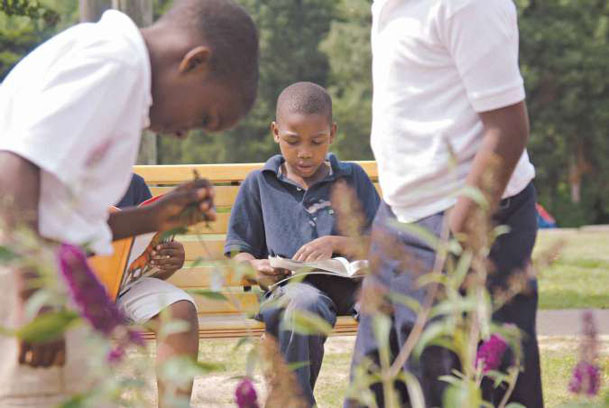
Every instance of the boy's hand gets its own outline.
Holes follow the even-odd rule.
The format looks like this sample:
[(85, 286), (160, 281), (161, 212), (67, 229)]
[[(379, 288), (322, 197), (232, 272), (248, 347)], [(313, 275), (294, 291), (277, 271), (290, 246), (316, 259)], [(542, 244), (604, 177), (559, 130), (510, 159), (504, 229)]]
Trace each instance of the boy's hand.
[[(21, 340), (19, 343), (19, 351), (18, 358), (19, 364), (30, 366), (35, 368), (40, 367), (63, 366), (65, 363), (66, 354), (65, 345), (65, 340), (63, 337), (54, 341), (42, 343), (29, 343)], [(42, 308), (39, 315), (49, 312), (49, 308)]]
[(205, 179), (198, 179), (188, 183), (182, 184), (153, 204), (154, 220), (157, 231), (164, 231), (195, 224), (202, 221), (215, 221), (216, 215), (213, 203), (213, 186)]
[(160, 275), (162, 275), (162, 279), (167, 279), (175, 272), (183, 267), (185, 260), (185, 253), (183, 245), (180, 242), (174, 241), (159, 244), (152, 253), (151, 264), (157, 267), (161, 270)]
[(335, 251), (334, 236), (325, 236), (316, 239), (302, 246), (293, 257), (293, 260), (304, 262), (323, 260), (330, 259)]
[(251, 266), (253, 267), (256, 272), (256, 281), (264, 290), (270, 286), (291, 275), (290, 271), (283, 269), (274, 268), (270, 265), (270, 261), (267, 259), (255, 259), (250, 261), (249, 261)]

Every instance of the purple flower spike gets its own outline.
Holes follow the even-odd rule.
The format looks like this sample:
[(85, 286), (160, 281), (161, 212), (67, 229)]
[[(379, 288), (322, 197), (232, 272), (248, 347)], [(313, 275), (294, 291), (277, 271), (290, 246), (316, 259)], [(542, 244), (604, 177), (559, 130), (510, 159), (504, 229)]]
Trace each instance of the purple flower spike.
[(235, 400), (239, 408), (259, 408), (259, 405), (257, 401), (257, 394), (253, 384), (251, 380), (246, 377), (240, 381), (235, 391)]
[(115, 336), (119, 343), (117, 348), (110, 352), (107, 358), (109, 362), (119, 362), (125, 354), (125, 347), (129, 344), (143, 345), (143, 339), (139, 333), (129, 330), (123, 325), (124, 319), (116, 305), (108, 296), (104, 287), (99, 281), (87, 262), (86, 254), (79, 248), (72, 245), (62, 244), (57, 255), (61, 273), (68, 287), (70, 296), (83, 317), (90, 323), (93, 328), (107, 338)]
[(585, 394), (590, 396), (594, 396), (598, 394), (600, 387), (600, 382), (601, 376), (599, 367), (595, 365), (584, 362), (579, 362), (574, 369), (572, 378), (569, 384), (569, 390), (575, 394)]
[(118, 309), (108, 296), (105, 289), (87, 263), (86, 256), (80, 248), (66, 244), (62, 244), (58, 254), (61, 274), (67, 283), (71, 297), (80, 311), (82, 316), (89, 321), (94, 328), (106, 336), (110, 336), (116, 327), (122, 324), (123, 319)]
[(493, 370), (497, 370), (501, 364), (502, 358), (508, 347), (506, 340), (501, 336), (497, 334), (493, 334), (490, 338), (482, 343), (478, 350), (476, 358), (476, 367), (481, 363), (483, 364), (483, 373)]

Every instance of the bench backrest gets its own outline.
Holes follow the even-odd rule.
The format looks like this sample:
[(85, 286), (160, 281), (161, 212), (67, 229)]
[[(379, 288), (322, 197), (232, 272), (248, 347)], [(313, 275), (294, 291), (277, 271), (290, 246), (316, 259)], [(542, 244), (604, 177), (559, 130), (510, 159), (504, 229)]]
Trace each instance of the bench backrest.
[[(200, 289), (213, 288), (219, 284), (221, 279), (223, 293), (230, 298), (231, 302), (215, 302), (211, 299), (199, 298), (199, 309), (202, 314), (216, 314), (250, 312), (257, 308), (257, 299), (255, 293), (243, 291), (244, 282), (228, 268), (223, 253), (223, 249), (231, 210), (241, 183), (251, 171), (262, 168), (263, 163), (249, 163), (245, 164), (183, 165), (149, 165), (135, 166), (134, 171), (143, 177), (155, 196), (168, 191), (178, 185), (193, 179), (195, 170), (200, 176), (209, 180), (215, 186), (215, 203), (218, 214), (217, 222), (202, 224), (190, 228), (187, 234), (176, 238), (185, 245), (187, 266), (170, 278), (170, 282), (182, 288), (188, 289), (196, 288)], [(372, 161), (357, 161), (364, 169), (379, 190), (376, 162)]]

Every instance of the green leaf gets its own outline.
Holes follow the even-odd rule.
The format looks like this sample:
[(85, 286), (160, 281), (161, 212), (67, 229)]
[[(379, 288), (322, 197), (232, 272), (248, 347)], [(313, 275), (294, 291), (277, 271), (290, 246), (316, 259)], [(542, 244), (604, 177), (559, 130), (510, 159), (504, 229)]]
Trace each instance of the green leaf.
[(216, 301), (229, 301), (229, 300), (224, 294), (206, 289), (188, 289), (187, 292), (192, 294), (195, 295), (200, 296)]
[(443, 396), (443, 408), (453, 408), (474, 407), (478, 407), (482, 405), (483, 401), (480, 388), (476, 384), (471, 381), (462, 381), (454, 385), (450, 385), (446, 390)]
[(506, 408), (526, 408), (526, 406), (520, 403), (514, 402), (510, 402), (512, 403), (507, 404)]
[(320, 335), (329, 336), (333, 329), (330, 324), (318, 315), (307, 311), (294, 310), (294, 311), (289, 312), (289, 316), (283, 323), (285, 330), (291, 330), (299, 334), (306, 335)]
[(487, 211), (489, 208), (489, 204), (486, 198), (479, 188), (467, 185), (459, 192), (459, 196), (461, 196), (472, 199), (475, 203), (479, 205), (483, 210)]
[(82, 408), (86, 407), (87, 396), (83, 395), (79, 394), (80, 395), (75, 395), (70, 397), (67, 401), (65, 401), (58, 406), (57, 408)]
[(426, 347), (427, 347), (434, 341), (444, 338), (451, 338), (453, 331), (454, 327), (449, 321), (445, 320), (441, 320), (430, 323), (425, 329), (422, 334), (413, 351), (413, 356), (419, 358)]
[(424, 395), (420, 384), (417, 378), (412, 374), (406, 371), (402, 373), (403, 380), (406, 384), (411, 405), (412, 408), (426, 408), (425, 402)]
[(184, 333), (190, 331), (190, 324), (183, 320), (176, 320), (174, 319), (163, 323), (159, 332), (158, 336), (161, 338), (166, 338), (171, 335), (179, 333)]
[(296, 362), (288, 364), (287, 366), (290, 371), (295, 371), (303, 367), (306, 367), (310, 365), (310, 362), (306, 361), (302, 361), (300, 362)]
[(419, 302), (415, 298), (396, 292), (390, 292), (385, 296), (391, 301), (405, 306), (410, 309), (414, 312), (418, 314), (421, 310), (421, 306)]
[(20, 257), (20, 255), (19, 255), (6, 246), (0, 246), (0, 264), (7, 264), (11, 262)]
[(162, 232), (160, 236), (160, 240), (161, 242), (165, 242), (170, 240), (177, 235), (182, 235), (187, 233), (188, 229), (185, 227), (178, 227), (173, 229), (172, 229)]
[(39, 316), (31, 322), (17, 330), (15, 333), (18, 338), (27, 342), (34, 343), (47, 342), (59, 339), (78, 318), (79, 320), (79, 315), (72, 311), (65, 310), (60, 312), (43, 314)]
[(390, 220), (389, 225), (394, 227), (402, 231), (411, 235), (427, 244), (431, 249), (436, 250), (439, 248), (440, 239), (426, 228), (421, 226), (417, 224), (409, 223), (402, 223), (396, 220)]

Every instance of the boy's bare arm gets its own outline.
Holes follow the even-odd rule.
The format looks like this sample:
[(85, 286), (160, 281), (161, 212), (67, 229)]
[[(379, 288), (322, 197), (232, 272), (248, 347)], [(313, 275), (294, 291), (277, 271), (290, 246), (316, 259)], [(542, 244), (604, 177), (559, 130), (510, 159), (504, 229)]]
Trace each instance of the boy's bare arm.
[[(482, 144), (475, 157), (469, 174), (466, 181), (468, 185), (475, 187), (488, 194), (489, 203), (492, 210), (496, 208), (502, 196), (514, 170), (527, 144), (529, 137), (529, 121), (525, 101), (514, 105), (480, 114), (485, 130)], [(470, 198), (460, 197), (450, 213), (449, 222), (452, 233), (468, 233), (467, 221), (476, 205)], [(490, 187), (484, 178), (493, 175)]]
[(150, 205), (142, 207), (127, 208), (126, 210), (111, 213), (108, 222), (113, 234), (113, 241), (150, 232), (165, 231), (180, 227), (191, 225), (203, 221), (214, 221), (216, 217), (213, 201), (214, 194), (212, 185), (205, 179), (198, 179), (189, 183), (183, 184), (167, 194), (162, 198)]
[[(0, 195), (5, 201), (0, 204), (0, 219), (8, 235), (1, 237), (10, 243), (10, 231), (17, 226), (25, 226), (31, 228), (34, 232), (38, 232), (38, 211), (40, 195), (40, 169), (32, 163), (10, 152), (0, 152)], [(61, 338), (53, 342), (32, 344), (21, 341), (18, 358), (20, 363), (36, 367), (47, 367), (53, 365), (63, 365), (65, 361), (65, 340)], [(37, 271), (25, 270), (19, 270), (15, 275), (19, 281), (20, 292), (18, 297), (20, 301), (19, 307), (23, 307), (24, 304), (35, 291), (31, 282), (38, 277)], [(47, 311), (43, 309), (41, 313)]]

